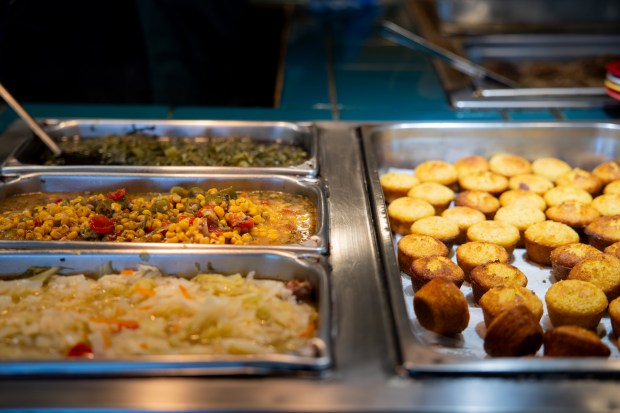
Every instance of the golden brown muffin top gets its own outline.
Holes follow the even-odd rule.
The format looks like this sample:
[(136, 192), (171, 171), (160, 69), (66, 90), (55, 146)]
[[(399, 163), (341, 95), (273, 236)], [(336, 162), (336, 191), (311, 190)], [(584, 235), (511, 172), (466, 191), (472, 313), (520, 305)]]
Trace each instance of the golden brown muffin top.
[(620, 258), (620, 242), (616, 242), (606, 247), (603, 252), (617, 257)]
[(552, 307), (558, 312), (571, 315), (599, 313), (604, 311), (608, 305), (608, 301), (604, 292), (597, 286), (589, 282), (581, 280), (563, 280), (555, 283), (548, 289), (545, 298), (548, 307)]
[(514, 247), (520, 239), (520, 234), (518, 229), (513, 225), (506, 222), (489, 220), (477, 223), (469, 227), (467, 231), (467, 239), (471, 241), (481, 241), (493, 243), (508, 248)]
[(602, 255), (603, 253), (591, 245), (577, 242), (560, 246), (552, 250), (550, 257), (552, 264), (570, 268), (575, 266), (580, 261), (587, 258), (590, 258)]
[(478, 210), (485, 214), (494, 213), (500, 207), (499, 200), (488, 192), (471, 190), (469, 191), (463, 191), (456, 196), (454, 201), (456, 206), (467, 206)]
[(565, 224), (553, 221), (543, 221), (545, 222), (536, 223), (527, 228), (524, 235), (529, 241), (546, 246), (558, 246), (566, 244), (579, 242), (579, 234), (569, 226)]
[(460, 186), (463, 190), (475, 190), (498, 194), (504, 191), (508, 188), (508, 180), (505, 176), (489, 171), (480, 171), (478, 172), (474, 172), (461, 176), (458, 181)]
[(620, 164), (616, 161), (609, 161), (600, 164), (593, 169), (592, 173), (596, 176), (605, 184), (606, 184), (615, 180), (620, 180)]
[(604, 194), (594, 198), (591, 204), (600, 214), (605, 216), (614, 215), (620, 214), (620, 194)]
[(480, 211), (470, 207), (464, 206), (456, 206), (443, 211), (441, 216), (450, 220), (454, 221), (458, 225), (460, 230), (465, 230), (475, 223), (480, 222), (486, 220), (485, 215)]
[(588, 225), (585, 230), (586, 234), (599, 236), (605, 239), (610, 240), (615, 242), (620, 240), (620, 215), (615, 215), (611, 216), (602, 216), (598, 218)]
[(597, 334), (592, 331), (582, 327), (573, 325), (562, 325), (546, 331), (544, 334), (544, 356), (549, 357), (609, 357), (612, 351), (605, 345)]
[(614, 320), (620, 321), (620, 297), (613, 300), (609, 303), (608, 312), (611, 319)]
[(572, 200), (578, 201), (584, 203), (591, 203), (593, 198), (591, 194), (583, 189), (571, 186), (558, 186), (551, 189), (544, 194), (544, 199), (549, 207), (561, 204), (561, 203)]
[(391, 202), (388, 206), (388, 215), (397, 218), (405, 220), (411, 220), (411, 221), (425, 217), (434, 215), (435, 211), (434, 207), (426, 201), (407, 197), (400, 197)]
[(523, 174), (514, 176), (509, 179), (508, 185), (510, 189), (518, 189), (530, 191), (534, 192), (538, 194), (542, 195), (550, 189), (554, 187), (554, 183), (550, 180), (542, 176), (533, 174)]
[(546, 219), (545, 213), (539, 209), (534, 207), (523, 207), (511, 205), (505, 207), (501, 207), (495, 214), (494, 220), (504, 222), (515, 226), (519, 231), (523, 231), (533, 224), (539, 222), (545, 221)]
[(492, 156), (489, 161), (489, 167), (491, 171), (505, 176), (510, 177), (517, 175), (531, 173), (532, 169), (531, 164), (527, 159), (517, 155), (505, 153), (500, 153)]
[(413, 186), (406, 195), (413, 198), (422, 199), (432, 204), (442, 204), (446, 203), (448, 204), (454, 199), (455, 195), (454, 191), (445, 185), (434, 182), (423, 182)]
[(496, 262), (491, 262), (476, 267), (471, 271), (470, 278), (472, 283), (476, 283), (484, 289), (489, 289), (493, 287), (518, 285), (525, 287), (528, 282), (526, 275), (518, 268), (512, 264)]
[(537, 320), (541, 319), (544, 311), (543, 304), (533, 291), (525, 287), (516, 285), (506, 286), (494, 287), (487, 291), (480, 299), (479, 304), (484, 311), (492, 315), (496, 315), (504, 311), (519, 305), (525, 305), (536, 318)]
[(449, 186), (456, 183), (458, 175), (455, 167), (451, 164), (447, 162), (439, 160), (431, 160), (420, 163), (415, 169), (415, 176), (422, 182), (435, 182)]
[(591, 194), (595, 194), (601, 191), (603, 184), (600, 178), (588, 171), (579, 168), (575, 168), (558, 178), (555, 183), (559, 186), (566, 186), (579, 188), (584, 190)]
[(419, 181), (411, 172), (410, 174), (402, 172), (389, 172), (380, 176), (380, 182), (383, 187), (389, 190), (395, 190), (402, 191), (406, 193), (410, 188), (419, 183)]
[(445, 278), (455, 282), (462, 283), (464, 279), (464, 273), (462, 269), (451, 260), (449, 258), (442, 256), (430, 256), (417, 259), (412, 264), (411, 268), (413, 273), (421, 279), (430, 280), (434, 278)]
[(417, 258), (436, 255), (447, 256), (449, 251), (445, 244), (438, 240), (428, 235), (413, 234), (409, 234), (402, 237), (398, 242), (398, 250), (405, 254)]
[(432, 216), (424, 218), (418, 220), (411, 225), (411, 234), (420, 234), (432, 236), (440, 240), (444, 240), (454, 238), (458, 236), (460, 232), (458, 225), (454, 222), (446, 218), (439, 216)]
[(534, 207), (539, 209), (543, 211), (548, 207), (543, 197), (540, 195), (530, 191), (516, 189), (514, 190), (509, 190), (505, 192), (500, 195), (499, 199), (501, 206), (507, 206), (512, 205), (522, 207)]
[(620, 292), (620, 259), (608, 254), (603, 254), (599, 256), (585, 259), (578, 262), (571, 270), (568, 275), (567, 279), (572, 280), (581, 280), (590, 282), (602, 289), (609, 299), (615, 298)]
[(456, 250), (457, 261), (465, 261), (473, 264), (480, 265), (485, 263), (494, 261), (503, 262), (509, 262), (509, 256), (505, 248), (499, 245), (488, 242), (472, 241), (460, 245)]
[(555, 205), (547, 209), (546, 215), (550, 220), (563, 223), (573, 227), (584, 227), (601, 215), (592, 205), (573, 200), (564, 202), (558, 205)]
[(557, 158), (549, 157), (542, 157), (544, 158), (539, 158), (533, 161), (532, 165), (532, 169), (535, 174), (542, 176), (550, 180), (555, 182), (558, 178), (568, 172), (572, 169), (568, 163)]
[(620, 180), (614, 180), (616, 181), (609, 182), (604, 188), (603, 193), (606, 194), (620, 194)]
[(457, 170), (458, 176), (459, 178), (472, 172), (489, 171), (489, 165), (487, 160), (485, 157), (478, 155), (473, 155), (461, 158), (455, 161), (454, 165)]

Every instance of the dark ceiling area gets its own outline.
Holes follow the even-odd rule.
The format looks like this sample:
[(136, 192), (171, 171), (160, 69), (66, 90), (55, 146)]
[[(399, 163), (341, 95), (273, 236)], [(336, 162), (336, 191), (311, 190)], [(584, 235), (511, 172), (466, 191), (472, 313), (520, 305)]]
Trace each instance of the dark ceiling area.
[(209, 106), (245, 106), (274, 107), (277, 74), (280, 60), (281, 39), (287, 16), (282, 7), (257, 6), (243, 1), (138, 0), (79, 1), (12, 0), (0, 2), (0, 80), (21, 102), (190, 105)]

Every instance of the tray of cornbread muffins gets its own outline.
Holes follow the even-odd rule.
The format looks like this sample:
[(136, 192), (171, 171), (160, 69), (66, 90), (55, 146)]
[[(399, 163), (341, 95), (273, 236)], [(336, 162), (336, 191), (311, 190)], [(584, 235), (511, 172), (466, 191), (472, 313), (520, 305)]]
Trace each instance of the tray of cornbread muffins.
[(245, 173), (272, 173), (316, 176), (318, 172), (316, 127), (309, 123), (234, 121), (182, 120), (80, 119), (43, 119), (38, 121), (62, 151), (62, 155), (55, 156), (31, 131), (23, 121), (14, 121), (0, 137), (3, 144), (1, 166), (3, 174), (21, 174), (40, 170), (72, 172), (77, 170), (126, 172), (211, 173), (222, 168), (230, 173), (240, 169)]
[(480, 374), (484, 375), (539, 374), (591, 375), (620, 373), (620, 298), (620, 242), (620, 162), (620, 125), (613, 123), (550, 122), (546, 123), (420, 123), (367, 126), (360, 128), (374, 213), (404, 374)]

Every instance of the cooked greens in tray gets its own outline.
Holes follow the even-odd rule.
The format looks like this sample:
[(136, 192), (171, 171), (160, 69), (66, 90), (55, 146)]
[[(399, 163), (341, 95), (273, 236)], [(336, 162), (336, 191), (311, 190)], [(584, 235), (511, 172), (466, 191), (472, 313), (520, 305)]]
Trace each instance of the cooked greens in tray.
[(141, 133), (135, 133), (124, 135), (109, 135), (96, 138), (83, 139), (78, 136), (61, 138), (58, 142), (64, 154), (57, 158), (48, 153), (45, 163), (49, 165), (71, 165), (77, 159), (82, 160), (87, 159), (94, 164), (105, 165), (166, 166), (224, 166), (247, 167), (275, 167), (300, 165), (310, 158), (306, 150), (298, 146), (276, 142), (262, 142), (246, 137), (203, 137), (169, 138)]

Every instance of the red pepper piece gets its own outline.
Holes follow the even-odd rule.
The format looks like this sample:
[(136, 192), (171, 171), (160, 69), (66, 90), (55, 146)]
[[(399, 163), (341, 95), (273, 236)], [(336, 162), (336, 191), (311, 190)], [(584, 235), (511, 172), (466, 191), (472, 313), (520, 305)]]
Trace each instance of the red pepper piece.
[(67, 353), (67, 357), (83, 357), (91, 359), (94, 357), (93, 351), (91, 346), (87, 343), (83, 342), (79, 342), (74, 345), (69, 349)]
[(121, 188), (115, 191), (107, 193), (107, 197), (112, 200), (115, 201), (121, 200), (126, 194), (126, 190), (123, 188)]
[(89, 221), (89, 226), (95, 233), (100, 234), (108, 234), (114, 232), (115, 228), (115, 224), (113, 220), (110, 219), (103, 215), (97, 215), (92, 216)]

